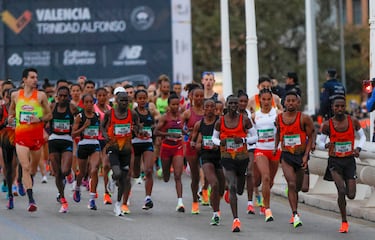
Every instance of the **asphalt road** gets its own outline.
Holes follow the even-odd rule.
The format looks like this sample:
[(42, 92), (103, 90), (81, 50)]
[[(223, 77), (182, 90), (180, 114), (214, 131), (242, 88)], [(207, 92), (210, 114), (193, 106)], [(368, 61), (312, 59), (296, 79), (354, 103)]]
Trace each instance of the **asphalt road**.
[(190, 179), (185, 174), (183, 178), (185, 213), (179, 213), (175, 211), (177, 202), (173, 178), (167, 183), (155, 178), (153, 194), (154, 208), (148, 211), (142, 210), (144, 195), (144, 184), (137, 184), (133, 186), (130, 209), (132, 214), (121, 217), (114, 216), (112, 205), (102, 205), (103, 183), (99, 183), (99, 199), (97, 200), (98, 210), (94, 211), (87, 208), (89, 194), (85, 189), (82, 193), (82, 199), (80, 203), (75, 203), (72, 199), (71, 185), (67, 185), (66, 194), (69, 205), (69, 213), (63, 214), (58, 212), (60, 206), (56, 201), (56, 188), (54, 184), (54, 178), (50, 176), (47, 184), (40, 184), (40, 176), (36, 176), (36, 183), (34, 190), (39, 211), (32, 213), (26, 211), (27, 197), (15, 197), (15, 207), (12, 211), (5, 208), (7, 202), (5, 193), (0, 193), (0, 240), (17, 239), (44, 240), (77, 239), (81, 240), (92, 239), (154, 239), (159, 240), (232, 239), (285, 239), (289, 240), (300, 239), (306, 240), (337, 239), (374, 239), (375, 233), (375, 223), (357, 219), (349, 218), (350, 230), (348, 234), (337, 233), (340, 223), (340, 217), (337, 213), (325, 211), (300, 204), (300, 212), (303, 223), (302, 227), (295, 229), (288, 223), (291, 213), (287, 199), (272, 195), (271, 206), (275, 220), (268, 223), (264, 222), (264, 217), (259, 215), (248, 215), (245, 211), (247, 202), (245, 195), (239, 197), (239, 215), (242, 225), (240, 233), (231, 233), (232, 220), (229, 205), (222, 201), (221, 206), (222, 219), (220, 226), (210, 226), (209, 222), (212, 216), (211, 208), (206, 206), (200, 206), (200, 215), (190, 215), (191, 200)]

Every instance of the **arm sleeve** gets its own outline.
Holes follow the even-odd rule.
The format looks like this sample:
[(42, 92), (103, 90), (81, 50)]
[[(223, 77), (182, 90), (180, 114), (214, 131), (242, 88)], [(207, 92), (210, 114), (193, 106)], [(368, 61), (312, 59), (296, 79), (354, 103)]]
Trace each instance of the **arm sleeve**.
[(257, 142), (258, 138), (256, 129), (253, 127), (249, 129), (248, 128), (247, 137), (246, 135), (246, 140), (248, 144), (253, 144)]
[(212, 140), (215, 145), (220, 146), (220, 137), (219, 139), (220, 134), (219, 131), (218, 131), (214, 129), (213, 133)]
[(357, 132), (360, 138), (358, 143), (357, 147), (360, 147), (362, 149), (364, 144), (366, 141), (366, 137), (362, 128), (360, 128)]
[(325, 150), (325, 147), (326, 141), (328, 137), (328, 136), (324, 134), (321, 134), (317, 136), (317, 138), (316, 145), (317, 149), (321, 150)]

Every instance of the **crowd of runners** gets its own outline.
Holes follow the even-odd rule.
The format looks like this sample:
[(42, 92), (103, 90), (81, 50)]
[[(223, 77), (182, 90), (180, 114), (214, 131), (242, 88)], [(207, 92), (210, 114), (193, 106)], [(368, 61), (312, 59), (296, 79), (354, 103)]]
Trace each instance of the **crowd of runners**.
[[(30, 67), (22, 72), (22, 86), (14, 86), (13, 81), (4, 81), (1, 86), (2, 102), (0, 114), (3, 181), (2, 190), (7, 193), (7, 209), (14, 209), (14, 195), (27, 195), (29, 202), (27, 210), (31, 212), (36, 211), (38, 207), (33, 195), (33, 181), (39, 165), (43, 183), (47, 182), (45, 165), (50, 166), (50, 172), (54, 176), (58, 194), (56, 200), (61, 204), (59, 212), (64, 213), (70, 211), (65, 187), (67, 183), (73, 184), (73, 201), (80, 202), (83, 187), (89, 190), (88, 209), (97, 210), (96, 200), (102, 199), (97, 190), (100, 175), (104, 180), (103, 204), (113, 204), (115, 216), (121, 216), (130, 213), (128, 201), (134, 179), (144, 179), (145, 185), (144, 211), (153, 208), (152, 195), (154, 172), (166, 182), (173, 176), (177, 197), (176, 212), (187, 212), (183, 199), (181, 175), (187, 170), (191, 178), (192, 207), (187, 209), (193, 214), (199, 214), (200, 205), (211, 206), (213, 214), (210, 225), (220, 225), (220, 204), (221, 198), (229, 204), (233, 216), (232, 231), (239, 232), (241, 228), (238, 212), (237, 197), (247, 191), (247, 214), (256, 214), (255, 207), (259, 207), (259, 214), (264, 215), (265, 222), (274, 221), (270, 201), (270, 191), (280, 163), (288, 186), (288, 195), (291, 211), (290, 223), (296, 228), (302, 226), (302, 220), (297, 208), (299, 191), (308, 191), (309, 176), (308, 165), (309, 155), (316, 147), (329, 149), (327, 176), (335, 181), (338, 191), (338, 202), (342, 216), (341, 232), (348, 232), (345, 207), (345, 196), (355, 198), (355, 158), (366, 140), (357, 120), (345, 114), (345, 97), (339, 96), (333, 100), (332, 108), (334, 116), (323, 123), (322, 132), (318, 137), (311, 117), (301, 112), (301, 95), (295, 91), (287, 91), (282, 100), (271, 91), (271, 79), (264, 76), (259, 78), (258, 85), (259, 93), (250, 97), (242, 90), (224, 99), (214, 91), (215, 75), (211, 72), (203, 72), (200, 83), (193, 83), (183, 86), (179, 83), (172, 83), (166, 75), (161, 75), (155, 84), (133, 86), (128, 83), (118, 83), (113, 86), (96, 87), (95, 83), (82, 76), (74, 83), (60, 79), (54, 86), (46, 80), (42, 90), (38, 88), (38, 71)], [(354, 135), (357, 131), (361, 138), (358, 147), (354, 148)], [(182, 96), (183, 88), (187, 93), (187, 97)]]

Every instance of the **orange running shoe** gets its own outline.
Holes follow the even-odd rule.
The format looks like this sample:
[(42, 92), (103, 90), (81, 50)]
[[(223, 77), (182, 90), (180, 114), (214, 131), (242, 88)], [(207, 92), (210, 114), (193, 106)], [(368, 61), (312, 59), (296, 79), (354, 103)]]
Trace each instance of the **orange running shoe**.
[(293, 224), (294, 222), (294, 216), (292, 215), (289, 221), (290, 224)]
[(109, 193), (105, 193), (103, 199), (103, 203), (106, 205), (111, 205), (112, 204), (111, 195)]
[(250, 214), (255, 214), (254, 206), (252, 205), (248, 205), (247, 208), (247, 213)]
[(266, 209), (265, 212), (265, 222), (269, 222), (274, 220), (273, 217), (271, 209)]
[(209, 206), (210, 204), (208, 193), (208, 190), (207, 189), (203, 189), (202, 192), (201, 204), (204, 206)]
[(194, 214), (199, 214), (200, 213), (199, 208), (199, 203), (197, 202), (193, 202), (192, 205), (191, 213)]
[(130, 211), (127, 205), (126, 204), (122, 204), (121, 209), (122, 214), (130, 214)]
[(233, 221), (232, 228), (232, 232), (240, 232), (241, 223), (239, 219), (240, 218), (235, 218)]
[(60, 199), (61, 203), (61, 207), (59, 211), (61, 213), (67, 213), (68, 211), (68, 203), (65, 198), (62, 198)]
[(341, 226), (339, 230), (340, 233), (348, 233), (349, 227), (349, 226), (348, 222), (343, 222), (342, 221)]
[(261, 215), (265, 215), (266, 208), (262, 206), (261, 205), (259, 214)]

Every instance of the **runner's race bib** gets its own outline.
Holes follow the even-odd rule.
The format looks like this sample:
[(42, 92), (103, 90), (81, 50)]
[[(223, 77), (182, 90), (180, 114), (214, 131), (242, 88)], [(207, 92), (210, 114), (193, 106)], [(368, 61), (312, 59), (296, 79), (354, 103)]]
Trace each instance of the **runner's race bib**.
[(31, 122), (31, 116), (35, 115), (36, 117), (37, 113), (35, 112), (22, 112), (21, 110), (20, 115), (20, 123), (22, 124), (26, 124)]
[(232, 138), (227, 138), (226, 141), (226, 151), (229, 152), (240, 152), (243, 148), (244, 147), (243, 143), (235, 143), (234, 139)]
[(210, 150), (214, 148), (214, 144), (212, 138), (212, 136), (202, 136), (203, 149)]
[(353, 150), (352, 149), (352, 142), (348, 141), (350, 142), (335, 142), (335, 155), (338, 156), (346, 156), (351, 155)]
[(177, 134), (179, 136), (167, 136), (167, 139), (175, 141), (180, 140), (182, 136), (182, 130), (180, 129), (169, 129), (168, 128), (167, 133), (173, 134)]
[(288, 147), (292, 147), (296, 146), (301, 145), (301, 143), (300, 134), (296, 134), (294, 135), (284, 135), (284, 146)]
[(151, 127), (147, 126), (145, 127), (143, 127), (143, 131), (147, 133), (149, 135), (147, 136), (151, 138), (152, 136), (152, 131)]
[(131, 124), (127, 123), (129, 124), (115, 124), (114, 128), (114, 132), (115, 136), (123, 136), (127, 135), (131, 133)]
[(68, 118), (67, 120), (63, 119), (64, 120), (58, 119), (54, 119), (53, 122), (53, 128), (55, 132), (68, 133), (70, 132), (70, 121)]
[(258, 142), (270, 142), (274, 141), (274, 129), (259, 129), (258, 132)]
[(87, 127), (84, 131), (84, 138), (89, 139), (97, 139), (99, 135), (99, 126), (91, 126)]

